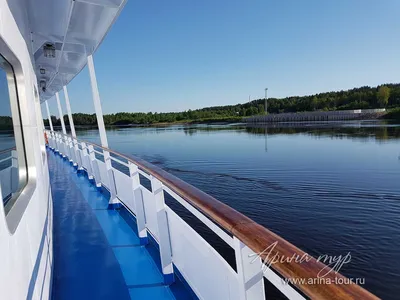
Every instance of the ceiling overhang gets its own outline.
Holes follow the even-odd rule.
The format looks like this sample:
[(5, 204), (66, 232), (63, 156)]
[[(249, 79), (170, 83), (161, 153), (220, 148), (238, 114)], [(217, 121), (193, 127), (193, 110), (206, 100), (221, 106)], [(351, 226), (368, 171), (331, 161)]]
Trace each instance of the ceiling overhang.
[[(87, 56), (92, 55), (101, 43), (108, 32), (112, 25), (119, 15), (127, 0), (43, 0), (39, 1), (33, 0), (27, 0), (28, 4), (27, 10), (31, 32), (31, 43), (27, 43), (31, 45), (32, 56), (34, 60), (34, 66), (40, 90), (40, 94), (41, 102), (45, 101), (50, 98), (67, 84), (83, 69), (87, 62)], [(45, 57), (44, 45), (49, 44), (54, 45), (55, 51), (55, 57)]]

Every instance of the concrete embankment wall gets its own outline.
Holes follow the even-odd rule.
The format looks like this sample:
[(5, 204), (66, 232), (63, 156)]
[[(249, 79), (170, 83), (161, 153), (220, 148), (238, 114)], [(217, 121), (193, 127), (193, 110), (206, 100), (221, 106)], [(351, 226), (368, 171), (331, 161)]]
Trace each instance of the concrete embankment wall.
[(360, 109), (356, 110), (329, 111), (302, 112), (300, 113), (291, 113), (271, 114), (259, 116), (246, 117), (244, 120), (247, 123), (261, 123), (284, 122), (293, 122), (316, 121), (333, 121), (350, 120), (373, 119), (380, 117), (386, 113), (386, 109), (367, 109), (363, 110)]

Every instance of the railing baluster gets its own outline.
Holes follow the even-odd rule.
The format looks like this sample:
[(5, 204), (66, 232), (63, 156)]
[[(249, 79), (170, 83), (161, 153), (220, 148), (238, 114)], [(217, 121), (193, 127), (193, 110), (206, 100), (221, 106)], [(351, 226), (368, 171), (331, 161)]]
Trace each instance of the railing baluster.
[(61, 134), (60, 134), (62, 149), (62, 156), (64, 159), (67, 158), (67, 150), (65, 140), (65, 136)]
[(165, 284), (170, 284), (174, 281), (174, 277), (172, 259), (172, 253), (168, 222), (165, 206), (163, 184), (156, 178), (151, 175), (151, 183), (152, 193), (155, 201), (157, 220), (159, 239), (160, 256), (161, 260), (162, 271), (164, 276), (164, 280)]
[(65, 136), (65, 144), (67, 151), (66, 150), (67, 154), (68, 162), (73, 163), (73, 157), (71, 149), (71, 140), (69, 136)]
[(55, 133), (56, 147), (56, 152), (58, 152), (58, 155), (61, 151), (60, 146), (60, 142), (59, 135), (56, 131)]
[(62, 144), (61, 142), (59, 133), (56, 133), (57, 137), (57, 146), (58, 154), (62, 156), (61, 154), (62, 152)]
[(145, 211), (144, 207), (142, 190), (140, 186), (140, 178), (138, 168), (134, 163), (128, 162), (129, 166), (129, 170), (132, 186), (133, 198), (136, 215), (136, 220), (138, 232), (139, 233), (140, 245), (144, 245), (148, 243), (148, 239), (146, 225)]
[(66, 153), (67, 159), (71, 164), (72, 156), (70, 152), (70, 140), (69, 136), (64, 136), (65, 143)]
[(53, 146), (53, 140), (52, 133), (51, 131), (47, 131), (46, 133), (48, 137), (48, 145), (50, 149), (51, 149), (55, 148)]
[(117, 197), (117, 189), (115, 179), (114, 170), (112, 166), (111, 161), (110, 153), (107, 151), (103, 150), (103, 155), (106, 167), (106, 170), (109, 183), (110, 199), (108, 208), (111, 209), (116, 209), (120, 207), (122, 205)]
[(61, 142), (62, 148), (62, 157), (65, 158), (67, 157), (67, 151), (66, 147), (65, 138), (61, 133), (60, 135)]
[(238, 278), (239, 287), (241, 292), (240, 299), (245, 300), (264, 300), (265, 296), (263, 278), (263, 267), (262, 263), (261, 258), (257, 256), (254, 252), (238, 239), (234, 236), (234, 247)]
[(56, 153), (59, 153), (59, 147), (58, 140), (58, 136), (56, 132), (53, 132), (54, 136), (54, 140), (55, 146), (54, 148)]
[(69, 158), (70, 164), (71, 162), (73, 166), (77, 165), (77, 160), (75, 155), (75, 151), (73, 143), (73, 141), (72, 137), (68, 137), (68, 145), (70, 157)]
[(79, 169), (81, 169), (83, 165), (82, 162), (81, 151), (79, 151), (78, 142), (74, 137), (72, 141), (73, 145), (73, 150), (75, 154), (76, 162), (76, 167)]
[(88, 152), (88, 148), (85, 142), (81, 142), (82, 151), (83, 159), (83, 165), (86, 169), (88, 177), (91, 180), (93, 180), (94, 176), (93, 175), (93, 171), (91, 165), (91, 161), (90, 156)]
[(50, 147), (54, 150), (56, 149), (55, 138), (54, 132), (52, 130), (50, 133), (51, 142)]
[(98, 165), (97, 160), (95, 156), (94, 149), (92, 145), (89, 145), (88, 148), (89, 155), (92, 174), (91, 174), (94, 178), (96, 185), (96, 187), (101, 187), (101, 179)]

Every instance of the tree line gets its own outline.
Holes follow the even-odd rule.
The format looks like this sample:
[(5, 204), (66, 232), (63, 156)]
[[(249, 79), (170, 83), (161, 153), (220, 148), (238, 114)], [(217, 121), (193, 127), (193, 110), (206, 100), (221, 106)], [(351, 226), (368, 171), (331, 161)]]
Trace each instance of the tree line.
[(0, 130), (9, 130), (13, 128), (12, 118), (9, 116), (0, 116)]
[[(344, 91), (330, 92), (323, 93), (307, 96), (293, 96), (280, 99), (274, 98), (268, 98), (268, 113), (283, 113), (290, 112), (315, 111), (346, 110), (351, 109), (388, 108), (400, 107), (400, 84), (386, 84), (375, 87), (365, 86)], [(107, 114), (103, 116), (106, 125), (150, 124), (159, 123), (216, 121), (221, 120), (237, 120), (245, 116), (250, 116), (260, 114), (264, 114), (264, 99), (257, 99), (241, 104), (209, 107), (193, 110), (189, 110), (181, 112), (175, 112), (159, 113), (155, 112), (143, 113), (135, 113), (123, 112), (112, 114)], [(73, 117), (75, 125), (83, 125), (96, 126), (97, 123), (95, 114), (74, 113)], [(60, 120), (52, 116), (53, 125), (60, 125)], [(63, 119), (67, 125), (70, 123), (66, 114)], [(48, 125), (48, 120), (45, 118), (45, 125)]]

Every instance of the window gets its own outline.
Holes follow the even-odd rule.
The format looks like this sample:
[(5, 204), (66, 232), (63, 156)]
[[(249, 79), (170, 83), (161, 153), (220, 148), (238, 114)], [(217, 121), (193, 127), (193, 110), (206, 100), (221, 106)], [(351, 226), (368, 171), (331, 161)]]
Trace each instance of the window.
[(27, 172), (25, 155), (19, 108), (18, 103), (15, 75), (12, 67), (6, 59), (0, 55), (0, 182), (1, 194), (6, 214), (9, 212), (27, 182)]

